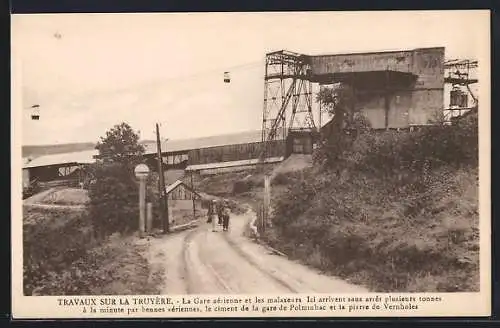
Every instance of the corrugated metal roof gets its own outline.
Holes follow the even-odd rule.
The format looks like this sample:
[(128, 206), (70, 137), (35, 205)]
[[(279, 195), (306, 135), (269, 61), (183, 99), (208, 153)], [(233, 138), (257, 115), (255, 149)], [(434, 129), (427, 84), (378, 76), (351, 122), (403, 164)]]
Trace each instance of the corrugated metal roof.
[(83, 164), (92, 163), (96, 162), (93, 156), (98, 154), (98, 150), (88, 150), (90, 151), (85, 151), (65, 153), (46, 155), (41, 156), (34, 159), (30, 162), (23, 165), (23, 168), (29, 168), (45, 166), (54, 165), (76, 163)]
[[(251, 143), (262, 141), (261, 130), (257, 130), (255, 131), (251, 131), (229, 134), (182, 140), (170, 140), (166, 142), (162, 142), (162, 152), (185, 151), (195, 149), (229, 145)], [(146, 150), (146, 154), (156, 153), (157, 151), (156, 143), (144, 144)]]
[[(237, 144), (242, 144), (260, 142), (262, 137), (260, 129), (254, 131), (250, 131), (199, 138), (176, 140), (170, 140), (166, 142), (162, 142), (162, 152), (186, 151), (196, 149)], [(42, 155), (23, 165), (23, 168), (27, 168), (44, 166), (61, 164), (78, 163), (95, 163), (94, 155), (98, 155), (98, 150), (89, 150), (87, 151), (74, 152), (46, 155)], [(157, 152), (156, 143), (153, 142), (144, 144), (145, 148), (145, 154), (153, 154)]]
[(168, 194), (177, 187), (183, 183), (181, 180), (178, 180), (166, 187), (166, 194)]
[[(215, 163), (203, 164), (191, 165), (186, 168), (186, 171), (193, 171), (211, 169), (225, 168), (258, 164), (259, 159), (251, 159), (247, 160), (232, 161)], [(274, 163), (278, 162), (283, 161), (284, 157), (274, 157), (265, 159), (265, 163)]]
[(197, 195), (198, 196), (200, 196), (196, 191), (192, 190), (190, 186), (186, 185), (183, 181), (179, 180), (176, 181), (165, 188), (165, 190), (167, 195), (172, 191), (178, 187), (178, 186), (183, 185), (190, 191)]

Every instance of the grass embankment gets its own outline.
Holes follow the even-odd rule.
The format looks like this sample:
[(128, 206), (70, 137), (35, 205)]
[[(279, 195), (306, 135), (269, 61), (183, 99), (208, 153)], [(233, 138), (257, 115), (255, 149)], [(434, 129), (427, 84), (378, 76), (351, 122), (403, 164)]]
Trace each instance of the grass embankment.
[[(193, 180), (194, 186), (196, 189), (216, 198), (227, 200), (232, 213), (241, 214), (245, 212), (245, 208), (242, 203), (248, 204), (252, 206), (258, 206), (256, 200), (260, 199), (261, 190), (263, 187), (263, 174), (253, 170), (243, 170), (245, 171), (203, 176), (196, 176)], [(207, 207), (205, 203), (203, 207)]]
[(73, 188), (58, 188), (60, 189), (55, 189), (40, 200), (40, 203), (52, 204), (57, 205), (85, 205), (90, 201), (87, 190), (83, 189)]
[(161, 272), (152, 272), (143, 253), (145, 246), (137, 244), (135, 237), (131, 236), (125, 237), (117, 234), (97, 242), (92, 236), (92, 228), (86, 212), (67, 210), (37, 209), (25, 207), (24, 212), (23, 231), (24, 295), (72, 295), (155, 294), (159, 292), (156, 288), (159, 284)]
[[(358, 137), (338, 162), (319, 165), (304, 171), (277, 175), (273, 183), (273, 208), (272, 227), (268, 228), (263, 236), (270, 245), (282, 251), (292, 258), (332, 274), (366, 286), (375, 291), (397, 291), (418, 292), (441, 291), (478, 291), (479, 285), (478, 177), (477, 117), (471, 117), (458, 126), (432, 128), (417, 132), (369, 132)], [(254, 175), (255, 181), (242, 188), (246, 176), (223, 175), (206, 179), (200, 182), (200, 188), (216, 189), (212, 193), (230, 194), (245, 201), (259, 196), (262, 176)]]
[(478, 267), (479, 251), (477, 197), (477, 170), (453, 170), (441, 169), (429, 174), (420, 191), (416, 185), (398, 186), (394, 181), (362, 175), (348, 176), (339, 179), (329, 171), (318, 173), (305, 173), (305, 179), (290, 177), (288, 192), (276, 196), (272, 230), (268, 229), (265, 235), (267, 242), (294, 258), (299, 259), (310, 265), (360, 284), (366, 285), (376, 291), (405, 291), (414, 292), (437, 291), (469, 291), (478, 289)]
[(194, 214), (192, 209), (186, 209), (173, 207), (171, 211), (172, 216), (173, 217), (169, 218), (171, 226), (173, 227), (187, 224), (193, 221), (204, 217), (204, 213), (197, 207), (195, 214)]

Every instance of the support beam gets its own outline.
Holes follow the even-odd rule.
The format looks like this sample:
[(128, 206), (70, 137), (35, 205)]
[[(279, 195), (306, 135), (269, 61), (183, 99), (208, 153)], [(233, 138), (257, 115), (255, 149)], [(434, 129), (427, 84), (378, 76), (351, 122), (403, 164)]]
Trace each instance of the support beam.
[(384, 97), (384, 106), (385, 118), (384, 116), (385, 122), (385, 128), (388, 129), (389, 129), (389, 122), (390, 102), (390, 95), (388, 85), (388, 72), (386, 72), (384, 84), (385, 88)]

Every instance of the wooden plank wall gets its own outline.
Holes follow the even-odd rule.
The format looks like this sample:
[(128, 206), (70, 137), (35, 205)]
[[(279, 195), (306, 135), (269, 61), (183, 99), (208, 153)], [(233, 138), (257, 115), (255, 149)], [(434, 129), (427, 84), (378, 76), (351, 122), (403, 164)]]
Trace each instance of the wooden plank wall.
[(176, 188), (169, 193), (168, 195), (168, 199), (171, 200), (191, 200), (194, 198), (196, 198), (194, 194), (183, 185), (181, 184)]
[[(189, 165), (205, 164), (223, 162), (253, 159), (258, 158), (262, 150), (262, 142), (256, 142), (254, 143), (250, 143), (229, 145), (191, 150), (188, 155), (189, 157)], [(268, 157), (274, 157), (283, 156), (285, 152), (285, 142), (282, 140), (278, 140), (270, 143), (268, 154)]]

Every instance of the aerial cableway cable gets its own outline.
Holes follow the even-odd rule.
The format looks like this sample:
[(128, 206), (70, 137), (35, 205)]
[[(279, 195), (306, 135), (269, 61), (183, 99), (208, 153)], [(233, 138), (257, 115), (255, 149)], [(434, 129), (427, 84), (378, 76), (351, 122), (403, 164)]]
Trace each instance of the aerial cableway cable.
[(221, 75), (225, 72), (231, 72), (259, 67), (263, 67), (263, 61), (256, 61), (229, 67), (213, 69), (197, 73), (152, 81), (151, 82), (134, 86), (121, 88), (108, 91), (89, 93), (85, 95), (77, 95), (76, 98), (86, 97), (95, 98), (105, 96), (103, 97), (111, 96), (123, 93), (141, 92), (150, 89), (154, 89), (169, 85), (170, 84), (176, 84), (184, 82), (193, 82), (207, 77), (213, 74)]
[[(140, 94), (162, 89), (170, 85), (178, 85), (182, 83), (189, 83), (201, 80), (211, 75), (220, 74), (251, 69), (259, 67), (263, 67), (263, 61), (255, 61), (242, 64), (221, 68), (216, 68), (188, 75), (180, 76), (152, 81), (148, 83), (106, 91), (88, 92), (84, 94), (79, 94), (69, 98), (73, 101), (78, 101), (78, 99), (82, 99), (94, 101), (100, 98), (106, 98), (124, 94), (136, 93), (140, 98)], [(39, 104), (29, 109), (32, 111), (31, 120), (39, 120), (40, 116)], [(205, 91), (218, 85), (218, 84), (204, 86), (201, 90)], [(55, 98), (53, 101), (58, 102)], [(201, 91), (199, 87), (197, 91)]]

